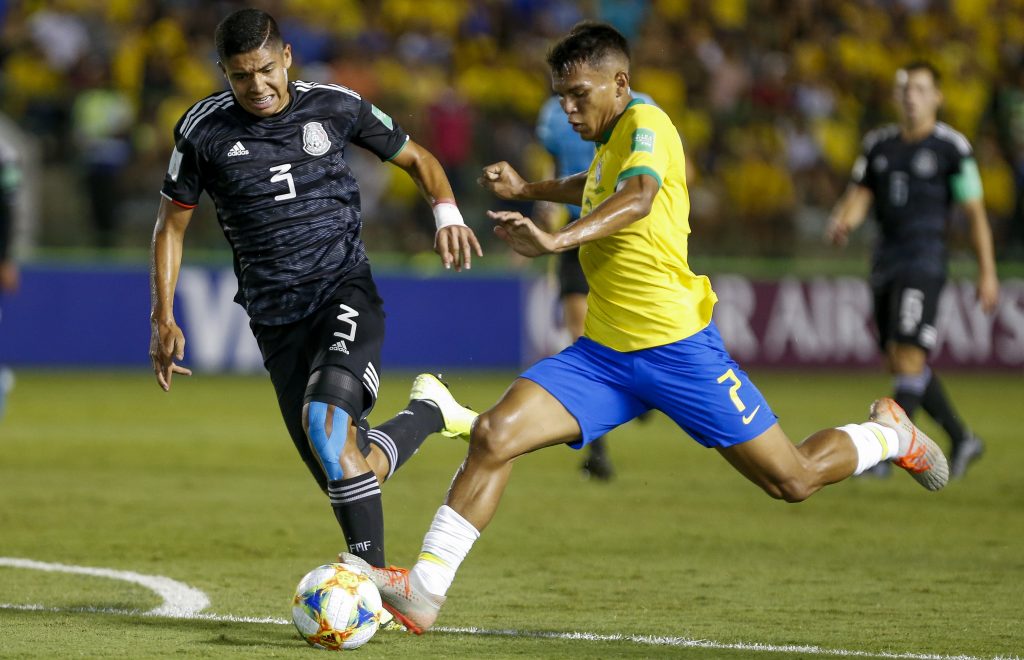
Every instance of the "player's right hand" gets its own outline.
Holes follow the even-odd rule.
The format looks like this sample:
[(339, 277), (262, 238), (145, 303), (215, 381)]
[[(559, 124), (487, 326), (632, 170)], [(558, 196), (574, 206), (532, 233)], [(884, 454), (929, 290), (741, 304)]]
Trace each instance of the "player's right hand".
[(519, 199), (526, 183), (511, 165), (504, 161), (484, 167), (482, 176), (477, 180), (479, 185), (492, 192), (501, 199), (511, 200)]
[(165, 392), (170, 390), (172, 377), (175, 373), (187, 376), (192, 375), (192, 371), (175, 363), (175, 359), (180, 360), (184, 358), (185, 339), (182, 331), (173, 320), (162, 322), (152, 320), (151, 325), (151, 333), (150, 356), (158, 384)]

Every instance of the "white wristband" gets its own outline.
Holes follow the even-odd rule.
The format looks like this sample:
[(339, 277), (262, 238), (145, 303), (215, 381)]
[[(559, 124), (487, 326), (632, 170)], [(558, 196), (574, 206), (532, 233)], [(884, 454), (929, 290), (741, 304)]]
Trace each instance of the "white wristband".
[(446, 202), (442, 202), (433, 206), (433, 212), (435, 220), (435, 224), (438, 231), (445, 227), (453, 225), (465, 225), (462, 215), (458, 208), (454, 203)]

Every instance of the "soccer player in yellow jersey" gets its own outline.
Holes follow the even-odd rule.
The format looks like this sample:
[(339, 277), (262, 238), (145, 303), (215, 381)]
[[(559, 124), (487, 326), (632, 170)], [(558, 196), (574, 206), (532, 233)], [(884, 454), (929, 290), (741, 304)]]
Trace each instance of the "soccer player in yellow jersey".
[[(520, 254), (533, 257), (581, 246), (580, 257), (590, 288), (584, 336), (555, 356), (541, 360), (518, 378), (494, 407), (480, 415), (472, 431), (469, 452), (425, 538), (419, 560), (411, 570), (366, 568), (379, 588), (387, 607), (415, 633), (433, 625), (459, 565), (493, 516), (516, 457), (546, 446), (568, 443), (576, 449), (651, 408), (664, 412), (701, 445), (715, 449), (739, 471), (774, 498), (795, 502), (885, 460), (893, 460), (931, 491), (943, 487), (948, 479), (947, 461), (937, 446), (917, 429), (892, 399), (879, 399), (871, 405), (870, 421), (817, 431), (797, 446), (788, 439), (765, 399), (727, 352), (711, 318), (716, 297), (707, 277), (694, 274), (687, 264), (689, 203), (684, 172), (684, 156), (678, 132), (663, 112), (630, 96), (628, 42), (609, 25), (584, 22), (554, 46), (548, 57), (554, 89), (574, 130), (599, 146), (589, 171), (555, 180), (527, 183), (505, 162), (486, 167), (480, 183), (501, 198), (583, 204), (580, 219), (553, 233), (541, 230), (530, 219), (514, 212), (488, 212), (496, 222), (495, 233)], [(359, 564), (361, 560), (346, 554), (341, 560)]]

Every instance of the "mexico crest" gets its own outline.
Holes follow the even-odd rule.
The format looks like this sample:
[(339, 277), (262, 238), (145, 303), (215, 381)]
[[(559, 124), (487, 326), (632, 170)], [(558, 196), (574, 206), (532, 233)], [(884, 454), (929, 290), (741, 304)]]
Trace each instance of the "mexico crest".
[(332, 146), (326, 131), (320, 122), (309, 122), (303, 126), (303, 150), (307, 153), (313, 156), (320, 156), (326, 153)]
[(936, 153), (929, 149), (922, 148), (917, 151), (913, 158), (911, 165), (914, 172), (919, 178), (926, 179), (935, 176), (938, 169), (938, 163)]

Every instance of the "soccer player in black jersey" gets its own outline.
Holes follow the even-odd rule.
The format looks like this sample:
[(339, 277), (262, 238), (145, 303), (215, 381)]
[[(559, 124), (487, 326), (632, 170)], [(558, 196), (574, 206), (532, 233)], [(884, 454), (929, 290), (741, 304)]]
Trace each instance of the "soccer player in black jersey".
[(193, 104), (174, 128), (175, 145), (164, 181), (153, 240), (152, 263), (151, 357), (158, 384), (167, 392), (174, 374), (191, 373), (177, 362), (184, 358), (185, 339), (173, 316), (173, 298), (181, 261), (184, 234), (203, 189), (215, 203), (218, 220), (232, 249), (239, 286), (236, 299), (248, 313), (291, 438), (322, 489), (327, 492), (351, 552), (378, 566), (384, 565), (383, 518), (379, 484), (412, 455), (430, 432), (467, 437), (475, 414), (457, 404), (440, 381), (426, 373), (415, 380), (407, 409), (380, 427), (368, 429), (364, 421), (377, 399), (384, 314), (360, 235), (361, 217), (358, 185), (345, 160), (345, 150), (355, 144), (406, 171), (433, 206), (437, 228), (435, 248), (446, 268), (470, 268), (472, 253), (483, 255), (474, 233), (463, 222), (444, 171), (432, 154), (414, 142), (391, 117), (346, 87), (288, 80), (292, 49), (283, 42), (274, 19), (263, 11), (245, 8), (228, 16), (218, 25), (215, 37), (219, 63), (230, 88)]
[(850, 185), (834, 208), (825, 237), (836, 245), (845, 245), (849, 233), (861, 224), (872, 206), (880, 229), (872, 263), (871, 280), (880, 345), (895, 379), (895, 400), (912, 416), (919, 405), (945, 429), (952, 441), (950, 468), (952, 477), (963, 476), (969, 464), (983, 453), (983, 443), (965, 427), (926, 360), (937, 338), (935, 323), (939, 296), (947, 277), (947, 228), (952, 205), (959, 205), (969, 220), (971, 241), (978, 261), (977, 300), (986, 314), (995, 310), (999, 293), (991, 231), (983, 203), (980, 177), (970, 144), (964, 136), (936, 118), (942, 99), (938, 73), (932, 65), (922, 61), (909, 64), (896, 73), (895, 97), (900, 123), (879, 128), (864, 137), (863, 150), (854, 166)]

